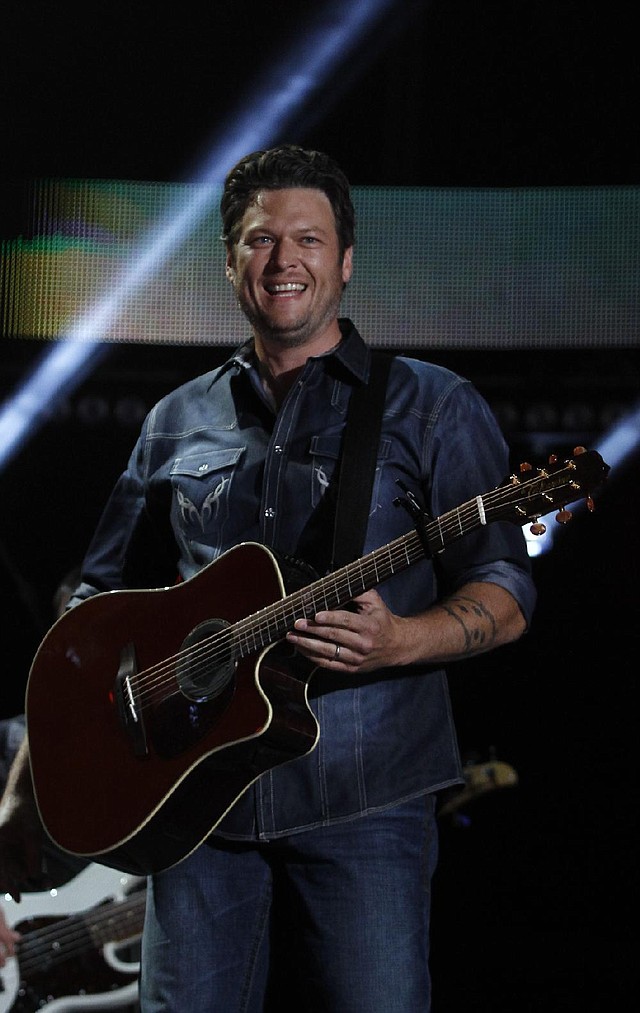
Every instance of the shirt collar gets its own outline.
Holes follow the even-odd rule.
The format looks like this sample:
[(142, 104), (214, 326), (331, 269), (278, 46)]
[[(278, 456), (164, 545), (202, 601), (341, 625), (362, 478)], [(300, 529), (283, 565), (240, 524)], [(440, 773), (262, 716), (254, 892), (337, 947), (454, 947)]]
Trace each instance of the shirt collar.
[(349, 318), (340, 318), (338, 322), (342, 335), (342, 341), (331, 353), (348, 371), (356, 380), (362, 383), (367, 382), (370, 369), (371, 352), (367, 346), (352, 322)]
[[(317, 358), (335, 358), (354, 380), (361, 383), (366, 383), (369, 375), (371, 352), (350, 319), (346, 318), (339, 318), (338, 322), (342, 336), (340, 343), (334, 348)], [(249, 369), (254, 365), (254, 343), (252, 337), (235, 350), (229, 358), (218, 369), (214, 380), (220, 379), (230, 368)]]

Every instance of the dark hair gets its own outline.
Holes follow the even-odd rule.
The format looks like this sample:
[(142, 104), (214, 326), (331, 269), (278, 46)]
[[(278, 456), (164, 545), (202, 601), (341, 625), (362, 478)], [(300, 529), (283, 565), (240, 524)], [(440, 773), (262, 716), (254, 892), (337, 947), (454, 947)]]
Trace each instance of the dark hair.
[(341, 254), (354, 243), (355, 215), (351, 199), (349, 182), (337, 163), (329, 155), (290, 144), (284, 144), (271, 149), (255, 151), (241, 159), (227, 174), (220, 206), (223, 227), (222, 238), (228, 249), (236, 243), (241, 221), (248, 206), (260, 190), (274, 190), (292, 188), (312, 188), (321, 190), (325, 193), (333, 209)]

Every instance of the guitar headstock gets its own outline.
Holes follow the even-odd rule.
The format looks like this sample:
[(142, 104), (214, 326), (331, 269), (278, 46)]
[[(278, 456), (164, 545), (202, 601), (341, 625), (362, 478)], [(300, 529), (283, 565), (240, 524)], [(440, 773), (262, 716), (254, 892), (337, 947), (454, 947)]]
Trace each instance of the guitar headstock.
[(502, 489), (509, 492), (508, 502), (501, 505), (508, 510), (506, 518), (522, 525), (527, 519), (533, 521), (530, 531), (536, 536), (545, 533), (545, 525), (539, 522), (539, 518), (557, 507), (556, 520), (560, 523), (568, 523), (573, 515), (567, 506), (583, 498), (590, 512), (595, 508), (591, 494), (604, 481), (610, 469), (598, 452), (576, 447), (570, 459), (560, 461), (552, 454), (547, 467), (535, 469), (527, 462), (520, 465), (520, 475), (511, 475)]

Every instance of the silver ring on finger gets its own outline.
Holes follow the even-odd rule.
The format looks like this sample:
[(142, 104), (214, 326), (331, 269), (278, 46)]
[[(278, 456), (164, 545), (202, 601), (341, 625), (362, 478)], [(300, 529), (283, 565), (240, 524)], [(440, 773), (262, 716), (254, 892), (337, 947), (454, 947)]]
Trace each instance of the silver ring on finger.
[(339, 660), (340, 650), (340, 645), (336, 645), (333, 659), (332, 659), (334, 662)]

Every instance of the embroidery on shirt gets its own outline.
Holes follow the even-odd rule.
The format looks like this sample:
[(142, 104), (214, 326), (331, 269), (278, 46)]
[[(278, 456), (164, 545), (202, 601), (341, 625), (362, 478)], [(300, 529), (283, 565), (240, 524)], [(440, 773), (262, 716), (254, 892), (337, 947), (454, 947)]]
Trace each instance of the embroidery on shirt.
[(224, 477), (213, 491), (207, 495), (199, 511), (196, 505), (177, 488), (177, 498), (182, 518), (185, 523), (198, 523), (203, 533), (212, 516), (217, 516), (220, 498), (230, 479)]
[(326, 474), (322, 466), (317, 466), (315, 469), (315, 473), (318, 484), (321, 486), (322, 494), (328, 488), (329, 484)]

